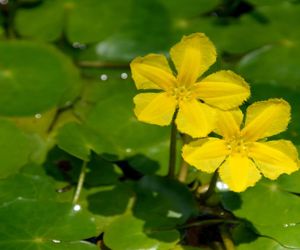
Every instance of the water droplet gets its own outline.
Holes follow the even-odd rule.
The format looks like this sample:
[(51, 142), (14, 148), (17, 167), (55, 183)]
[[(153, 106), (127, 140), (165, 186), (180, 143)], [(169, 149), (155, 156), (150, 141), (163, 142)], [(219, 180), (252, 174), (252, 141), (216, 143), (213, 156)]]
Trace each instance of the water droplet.
[(81, 210), (81, 206), (78, 204), (76, 204), (73, 208), (74, 211), (80, 211)]
[(85, 49), (86, 47), (86, 45), (79, 42), (75, 42), (72, 44), (73, 48), (80, 49)]
[(8, 0), (0, 0), (0, 4), (4, 5), (8, 4)]
[(125, 153), (131, 153), (132, 151), (132, 149), (131, 148), (127, 148), (125, 151), (127, 152)]
[(289, 224), (285, 224), (282, 226), (286, 228), (289, 227), (293, 227), (297, 225), (297, 223), (287, 223)]
[(167, 217), (172, 218), (181, 218), (182, 216), (182, 214), (175, 211), (169, 210), (167, 214)]
[(60, 242), (62, 241), (58, 240), (53, 239), (52, 242), (57, 244), (62, 243)]
[(35, 118), (38, 119), (39, 119), (43, 116), (42, 115), (38, 113), (39, 114), (35, 114)]
[(124, 72), (122, 73), (121, 74), (121, 79), (125, 79), (124, 80), (128, 78), (128, 74)]
[(219, 180), (216, 184), (217, 189), (221, 191), (228, 191), (229, 190), (228, 185), (220, 181)]
[(108, 76), (106, 74), (102, 74), (100, 77), (101, 80), (104, 81), (108, 80)]

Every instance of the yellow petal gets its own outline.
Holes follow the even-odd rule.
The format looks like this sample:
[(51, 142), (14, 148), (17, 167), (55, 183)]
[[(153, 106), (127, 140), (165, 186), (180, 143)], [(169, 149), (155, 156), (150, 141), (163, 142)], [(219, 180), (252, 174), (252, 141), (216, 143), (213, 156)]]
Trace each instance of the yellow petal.
[(250, 89), (248, 85), (243, 78), (231, 71), (227, 71), (223, 70), (210, 75), (202, 80), (202, 81), (196, 84), (196, 89), (197, 97), (209, 104), (225, 110), (235, 108), (242, 104), (250, 95)]
[(134, 97), (135, 108), (134, 111), (138, 119), (139, 120), (147, 123), (159, 125), (163, 126), (165, 125), (169, 125), (171, 121), (176, 108), (176, 100), (172, 97), (163, 92), (164, 93), (145, 93), (139, 94)]
[(279, 133), (286, 130), (288, 124), (290, 119), (290, 104), (282, 99), (270, 99), (266, 101), (257, 102), (248, 107), (246, 115), (246, 120), (245, 127), (242, 131), (242, 134), (246, 139), (254, 141), (262, 138), (271, 136)]
[(166, 57), (162, 55), (156, 54), (150, 54), (143, 57), (138, 57), (133, 60), (130, 64), (131, 69), (133, 78), (138, 89), (162, 89), (166, 90), (175, 85), (176, 83), (176, 79), (173, 75), (171, 70), (169, 67)]
[(234, 110), (228, 111), (224, 111), (218, 110), (216, 114), (217, 119), (215, 132), (220, 135), (227, 139), (227, 138), (231, 138), (240, 134), (240, 128), (243, 118), (243, 114), (241, 110), (240, 109), (236, 109)]
[(188, 86), (196, 82), (199, 76), (203, 74), (216, 60), (216, 51), (214, 46), (212, 42), (202, 33), (195, 33), (188, 36), (184, 36), (180, 42), (175, 45), (171, 48), (170, 53), (172, 59), (176, 67), (178, 74), (177, 78), (179, 83), (180, 84)]
[(227, 147), (225, 141), (220, 139), (214, 138), (208, 138), (206, 139), (201, 139), (191, 143), (184, 146), (182, 152), (182, 157), (186, 162), (200, 170), (210, 173), (214, 172), (221, 164), (229, 153), (230, 152)]
[(253, 158), (256, 164), (264, 176), (271, 179), (276, 179), (280, 175), (284, 173), (290, 174), (298, 169), (298, 154), (296, 149), (294, 145), (290, 141), (284, 140), (276, 140), (278, 141), (260, 142), (254, 142), (249, 151), (249, 157)]
[(199, 102), (193, 98), (191, 101), (181, 102), (179, 106), (179, 110), (177, 115), (176, 122), (178, 130), (191, 136), (195, 138), (200, 137), (204, 137), (208, 135), (215, 127), (215, 110), (207, 105)]
[(219, 172), (221, 180), (228, 185), (229, 189), (235, 192), (241, 192), (245, 190), (249, 187), (254, 185), (261, 177), (260, 173), (257, 169), (252, 161), (248, 158), (239, 154), (235, 154), (228, 157), (225, 162), (220, 168)]

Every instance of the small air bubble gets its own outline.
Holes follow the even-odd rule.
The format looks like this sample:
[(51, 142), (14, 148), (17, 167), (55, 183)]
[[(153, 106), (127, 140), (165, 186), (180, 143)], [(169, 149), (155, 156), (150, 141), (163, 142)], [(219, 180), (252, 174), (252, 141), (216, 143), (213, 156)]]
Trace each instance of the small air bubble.
[(131, 153), (132, 151), (132, 149), (131, 148), (127, 148), (125, 151), (127, 152), (125, 153)]
[(169, 210), (167, 214), (167, 217), (172, 218), (181, 218), (182, 216), (182, 214), (171, 210)]
[(40, 114), (35, 114), (35, 118), (37, 119), (39, 119), (43, 116)]
[(62, 241), (58, 240), (53, 239), (52, 242), (57, 244), (62, 243), (60, 242)]
[(85, 49), (86, 47), (86, 45), (79, 42), (75, 42), (72, 44), (73, 48), (80, 49)]
[(80, 211), (81, 210), (81, 206), (78, 204), (76, 204), (73, 208), (74, 211)]
[(128, 78), (128, 74), (124, 72), (122, 73), (121, 74), (121, 79), (123, 79), (124, 80)]
[(229, 187), (228, 189), (228, 185), (220, 181), (219, 180), (216, 184), (217, 189), (221, 191), (228, 191)]
[(102, 74), (100, 77), (101, 80), (104, 81), (108, 80), (108, 76), (106, 74)]

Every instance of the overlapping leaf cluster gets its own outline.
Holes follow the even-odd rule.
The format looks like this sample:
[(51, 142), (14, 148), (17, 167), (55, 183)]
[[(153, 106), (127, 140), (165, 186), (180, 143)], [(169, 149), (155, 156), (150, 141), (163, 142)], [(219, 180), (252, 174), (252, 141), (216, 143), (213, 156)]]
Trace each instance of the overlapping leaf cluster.
[[(250, 82), (252, 95), (245, 106), (257, 101), (272, 98), (283, 98), (291, 104), (292, 118), (289, 129), (280, 136), (292, 141), (297, 146), (300, 142), (300, 109), (299, 92), (300, 76), (298, 68), (300, 61), (299, 33), (297, 29), (300, 7), (299, 1), (255, 0), (244, 1), (192, 0), (185, 1), (159, 0), (103, 0), (12, 0), (4, 5), (0, 4), (0, 185), (0, 249), (97, 249), (106, 247), (113, 250), (136, 249), (212, 249), (221, 242), (218, 230), (220, 223), (226, 225), (238, 249), (277, 249), (300, 248), (299, 235), (299, 173), (283, 176), (277, 181), (263, 180), (243, 193), (220, 192), (203, 204), (190, 190), (195, 183), (204, 188), (210, 177), (191, 168), (185, 184), (162, 177), (167, 173), (169, 129), (139, 123), (134, 116), (132, 99), (137, 93), (129, 72), (129, 62), (137, 56), (153, 52), (165, 52), (184, 35), (201, 31), (209, 36), (218, 50), (219, 59), (210, 73), (223, 69), (232, 69)], [(78, 202), (72, 205), (73, 195), (83, 161), (88, 162), (85, 184)], [(217, 226), (206, 226), (209, 220), (218, 220)], [(215, 233), (216, 237), (210, 235), (209, 231)]]

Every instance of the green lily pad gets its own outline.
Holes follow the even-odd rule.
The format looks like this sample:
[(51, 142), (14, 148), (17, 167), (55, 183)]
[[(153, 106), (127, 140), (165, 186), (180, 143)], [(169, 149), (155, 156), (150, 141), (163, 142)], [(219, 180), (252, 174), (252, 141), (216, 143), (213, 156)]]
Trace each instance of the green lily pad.
[[(54, 186), (54, 182), (48, 177), (44, 174), (36, 174), (23, 172), (15, 175), (11, 176), (4, 180), (0, 180), (0, 190), (5, 190), (5, 192), (1, 192), (0, 197), (0, 204), (8, 203), (19, 198), (29, 199), (44, 200), (48, 200), (55, 199), (56, 195)], [(28, 165), (24, 168), (39, 168), (42, 170), (41, 166)]]
[(24, 165), (28, 162), (31, 151), (30, 146), (30, 142), (26, 135), (17, 128), (10, 121), (0, 118), (0, 160), (1, 164), (0, 171), (0, 178), (4, 178), (10, 175), (15, 173)]
[(274, 46), (268, 46), (261, 49), (253, 52), (247, 55), (238, 63), (237, 67), (237, 71), (247, 78), (250, 82), (257, 83), (275, 83), (279, 84), (283, 86), (289, 86), (295, 89), (299, 84), (300, 78), (300, 74), (297, 68), (300, 62), (300, 44), (293, 44), (295, 42), (290, 41), (292, 44), (287, 46), (280, 45)]
[(92, 247), (82, 243), (71, 243), (96, 235), (95, 225), (88, 214), (82, 211), (75, 211), (78, 209), (73, 209), (70, 203), (60, 203), (48, 201), (38, 201), (19, 199), (4, 206), (0, 207), (0, 215), (1, 221), (0, 232), (0, 245), (1, 249), (28, 249), (32, 250), (45, 249), (71, 249), (73, 244), (78, 245), (76, 249), (93, 249)]
[(247, 13), (238, 18), (233, 18), (225, 22), (222, 18), (215, 15), (183, 20), (176, 25), (177, 30), (186, 33), (196, 32), (201, 26), (201, 31), (206, 33), (212, 40), (215, 43), (218, 50), (236, 54), (234, 60), (237, 60), (241, 56), (248, 53), (256, 50), (267, 45), (272, 45), (283, 44), (284, 46), (295, 43), (299, 40), (299, 33), (295, 24), (299, 22), (299, 5), (290, 3), (289, 1), (269, 0), (274, 4), (270, 5), (266, 5), (262, 4), (256, 7), (254, 10)]
[(296, 195), (285, 191), (276, 181), (270, 181), (264, 180), (259, 182), (256, 186), (247, 190), (239, 195), (232, 193), (222, 193), (222, 201), (225, 208), (233, 212), (238, 217), (243, 218), (251, 222), (254, 226), (259, 234), (262, 235), (271, 237), (284, 245), (291, 247), (300, 247), (300, 241), (295, 235), (300, 234), (300, 215), (298, 207), (300, 206), (300, 198)]
[[(133, 210), (135, 216), (144, 220), (146, 226), (149, 226), (159, 228), (171, 227), (185, 223), (189, 218), (198, 214), (197, 203), (191, 192), (186, 187), (186, 186), (179, 182), (165, 177), (155, 176), (144, 176), (139, 182), (136, 189), (137, 195), (137, 200)], [(151, 206), (151, 210), (147, 209)]]
[(300, 171), (296, 171), (298, 172), (293, 173), (290, 175), (282, 175), (282, 176), (278, 178), (277, 182), (280, 187), (284, 190), (292, 193), (296, 193), (299, 194), (300, 192)]
[[(66, 102), (74, 98), (75, 92), (77, 92), (79, 82), (78, 77), (78, 73), (72, 65), (69, 59), (64, 56), (57, 50), (50, 46), (26, 41), (11, 41), (9, 42), (0, 42), (0, 52), (1, 56), (0, 73), (0, 85), (1, 89), (0, 98), (0, 114), (7, 116), (24, 116), (33, 115), (37, 113), (41, 113), (56, 106), (62, 105)], [(76, 89), (73, 93), (74, 88)]]
[(86, 121), (85, 125), (95, 131), (100, 139), (105, 142), (104, 154), (117, 156), (120, 160), (137, 155), (143, 155), (148, 159), (157, 162), (152, 166), (157, 169), (157, 163), (161, 166), (160, 173), (166, 173), (168, 162), (168, 149), (170, 128), (146, 124), (138, 121), (135, 117), (133, 111), (133, 101), (132, 99), (137, 92), (131, 80), (122, 80), (120, 77), (121, 71), (108, 74), (108, 80), (104, 82), (92, 83), (86, 91), (82, 102), (82, 106), (87, 103), (94, 104), (89, 106), (87, 111), (79, 110), (80, 113), (86, 112)]
[(57, 138), (57, 143), (59, 147), (67, 152), (72, 155), (87, 162), (90, 159), (90, 155), (92, 150), (95, 152), (99, 153), (104, 151), (104, 143), (101, 137), (100, 137), (92, 130), (77, 123), (68, 123), (60, 129)]
[[(79, 159), (73, 156), (58, 148), (54, 148), (49, 152), (47, 161), (44, 165), (47, 173), (55, 179), (56, 181), (68, 183), (77, 183), (83, 162)], [(87, 165), (86, 174), (84, 185), (87, 188), (98, 186), (102, 186), (112, 185), (117, 183), (122, 174), (121, 170), (113, 163), (106, 160), (96, 154), (92, 154), (91, 158)]]
[(144, 221), (136, 218), (131, 215), (125, 215), (120, 217), (111, 223), (107, 229), (104, 235), (104, 243), (110, 248), (116, 250), (138, 250), (142, 249), (147, 250), (168, 250), (174, 246), (179, 240), (179, 233), (175, 230), (157, 231), (153, 231), (150, 229), (144, 228)]
[[(17, 12), (16, 21), (16, 28), (20, 35), (27, 37), (31, 37), (48, 41), (53, 41), (62, 36), (64, 30), (68, 39), (72, 42), (89, 43), (96, 42), (105, 38), (113, 32), (118, 30), (126, 22), (126, 18), (128, 15), (130, 3), (132, 1), (120, 1), (116, 0), (110, 1), (106, 1), (88, 0), (84, 1), (68, 0), (46, 0), (35, 8), (25, 9), (21, 9)], [(38, 22), (31, 22), (37, 19), (41, 20)], [(41, 15), (45, 18), (40, 19)], [(113, 18), (118, 15), (118, 18)]]
[[(255, 224), (267, 226), (278, 225), (283, 225), (287, 224), (300, 222), (300, 215), (299, 211), (297, 207), (300, 203), (300, 199), (295, 195), (285, 191), (274, 181), (263, 180), (259, 182), (256, 186), (247, 190), (239, 195), (236, 196), (236, 198), (240, 197), (240, 207), (231, 207), (231, 204), (226, 202), (228, 199), (223, 199), (224, 204), (226, 208), (232, 211), (239, 217), (245, 218)], [(264, 198), (264, 202), (257, 202), (260, 198)], [(272, 205), (272, 209), (270, 209), (270, 205)], [(252, 197), (256, 197), (255, 199)]]
[(105, 185), (109, 185), (116, 184), (121, 176), (122, 176), (122, 172), (115, 164), (108, 161), (99, 156), (94, 156), (88, 164), (88, 169), (85, 180), (85, 184), (87, 187), (91, 187)]
[[(100, 60), (119, 61), (123, 61), (127, 62), (132, 60), (134, 57), (155, 51), (163, 51), (167, 50), (171, 43), (172, 44), (171, 36), (170, 17), (169, 13), (160, 1), (156, 0), (145, 0), (141, 1), (137, 0), (131, 0), (129, 7), (132, 9), (128, 16), (128, 20), (121, 28), (118, 32), (110, 34), (107, 38), (96, 45), (95, 50), (97, 56)], [(153, 13), (157, 16), (153, 19)]]
[(261, 250), (286, 250), (290, 249), (290, 248), (282, 246), (277, 242), (269, 238), (261, 237), (258, 238), (258, 239), (252, 242), (246, 243), (241, 244), (236, 247), (237, 250), (254, 250), (252, 249)]
[(132, 198), (134, 194), (132, 189), (129, 185), (123, 184), (118, 184), (114, 186), (109, 186), (97, 188), (97, 192), (93, 192), (93, 193), (87, 196), (88, 205), (88, 209), (94, 214), (105, 216), (115, 216), (120, 215), (126, 212), (127, 208), (128, 208), (130, 199)]
[(79, 201), (79, 205), (84, 209), (92, 213), (99, 234), (106, 231), (106, 229), (117, 217), (131, 210), (130, 204), (134, 194), (128, 185), (121, 184), (117, 184), (114, 186), (104, 186), (88, 188), (83, 188)]

